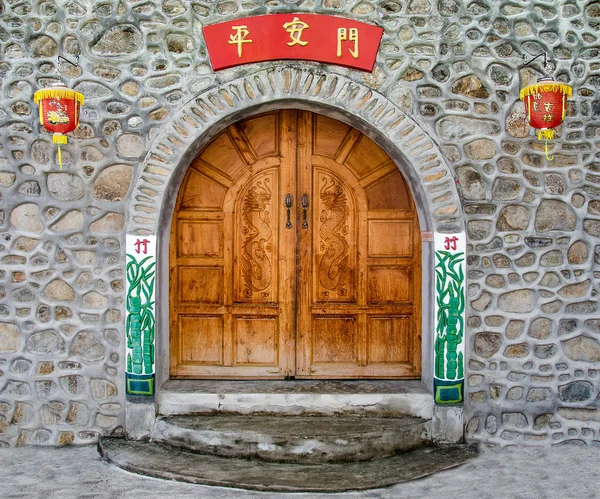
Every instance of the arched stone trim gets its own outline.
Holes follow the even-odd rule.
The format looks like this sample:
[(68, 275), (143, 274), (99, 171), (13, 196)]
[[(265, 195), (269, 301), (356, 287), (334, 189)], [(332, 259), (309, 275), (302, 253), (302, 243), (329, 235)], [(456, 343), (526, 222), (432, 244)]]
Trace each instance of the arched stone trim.
[[(160, 333), (169, 330), (168, 301), (161, 298), (168, 295), (168, 251), (170, 222), (180, 184), (190, 163), (203, 147), (228, 125), (253, 114), (281, 108), (296, 108), (323, 112), (358, 129), (379, 144), (394, 160), (409, 184), (418, 210), (421, 230), (435, 232), (435, 245), (423, 245), (423, 311), (423, 361), (422, 382), (433, 389), (437, 403), (461, 403), (463, 379), (456, 379), (453, 386), (447, 387), (433, 376), (440, 353), (436, 351), (439, 332), (433, 311), (440, 298), (435, 293), (436, 267), (448, 238), (460, 240), (459, 246), (451, 249), (462, 251), (464, 272), (465, 228), (460, 197), (451, 170), (433, 139), (411, 118), (386, 97), (365, 85), (338, 74), (323, 73), (299, 64), (287, 63), (251, 73), (204, 92), (184, 105), (155, 139), (138, 172), (128, 211), (127, 225), (128, 245), (143, 236), (156, 236), (156, 260), (157, 282), (156, 311), (157, 320), (156, 353), (156, 387), (168, 379), (169, 335)], [(436, 439), (454, 441), (462, 439), (462, 407), (435, 407), (433, 435)], [(127, 403), (127, 433), (132, 438), (146, 437), (154, 421), (155, 405), (132, 399)], [(464, 340), (461, 334), (459, 342), (454, 353), (464, 352)], [(440, 385), (442, 390), (450, 389), (448, 398), (438, 396)], [(442, 346), (442, 355), (447, 363), (449, 348)], [(463, 296), (465, 287), (463, 282), (460, 289)], [(464, 335), (464, 307), (462, 313)], [(459, 393), (460, 399), (453, 398)]]
[(409, 183), (420, 209), (422, 229), (445, 233), (458, 233), (464, 231), (463, 215), (459, 195), (450, 169), (436, 144), (418, 124), (383, 95), (362, 84), (340, 75), (320, 73), (310, 69), (288, 65), (278, 68), (258, 71), (205, 92), (186, 104), (156, 138), (139, 171), (128, 215), (127, 234), (154, 235), (158, 233), (163, 203), (169, 194), (177, 193), (178, 181), (194, 156), (223, 128), (253, 110), (265, 110), (269, 107), (287, 107), (281, 102), (297, 102), (297, 107), (315, 110), (315, 106), (331, 109), (336, 116), (360, 129), (384, 147), (396, 161)]

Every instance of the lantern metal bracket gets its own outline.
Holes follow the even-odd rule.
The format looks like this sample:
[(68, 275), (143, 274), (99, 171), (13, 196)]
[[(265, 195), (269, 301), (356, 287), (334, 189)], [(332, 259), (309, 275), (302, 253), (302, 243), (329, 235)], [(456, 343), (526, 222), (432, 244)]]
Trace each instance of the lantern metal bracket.
[(64, 57), (59, 55), (58, 57), (57, 55), (57, 61), (59, 65), (61, 60), (62, 60), (70, 64), (75, 67), (79, 67), (78, 60), (79, 62), (79, 55), (76, 56), (75, 62), (73, 62), (68, 59)]
[(544, 73), (548, 76), (549, 76), (552, 70), (548, 61), (547, 52), (543, 52), (535, 56), (529, 60), (527, 54), (523, 54), (522, 56), (524, 63), (523, 67), (527, 66), (542, 56), (544, 57), (543, 67), (544, 69)]

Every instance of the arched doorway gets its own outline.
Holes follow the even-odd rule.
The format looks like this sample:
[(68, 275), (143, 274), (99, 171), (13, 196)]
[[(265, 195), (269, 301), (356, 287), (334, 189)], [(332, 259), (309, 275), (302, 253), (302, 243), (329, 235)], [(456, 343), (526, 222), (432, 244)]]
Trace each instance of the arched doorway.
[(170, 377), (208, 378), (419, 378), (421, 367), (421, 246), (418, 219), (411, 193), (395, 164), (383, 150), (364, 135), (342, 122), (306, 111), (282, 110), (254, 116), (227, 127), (194, 159), (182, 182), (173, 217), (170, 247)]

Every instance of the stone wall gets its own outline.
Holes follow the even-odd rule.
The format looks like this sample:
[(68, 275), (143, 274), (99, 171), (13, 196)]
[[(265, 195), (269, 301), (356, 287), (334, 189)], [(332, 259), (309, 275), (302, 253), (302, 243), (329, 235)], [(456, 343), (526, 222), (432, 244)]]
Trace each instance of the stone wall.
[[(0, 125), (0, 445), (87, 443), (101, 434), (121, 432), (124, 421), (124, 249), (127, 209), (157, 217), (151, 184), (133, 196), (133, 183), (145, 175), (148, 184), (161, 182), (141, 166), (153, 142), (188, 100), (207, 90), (250, 73), (286, 63), (263, 64), (212, 73), (202, 39), (200, 26), (217, 21), (272, 12), (319, 12), (344, 15), (383, 26), (385, 31), (377, 63), (372, 75), (313, 63), (304, 66), (346, 77), (386, 95), (418, 123), (442, 149), (462, 192), (468, 235), (468, 295), (466, 428), (468, 439), (493, 445), (600, 441), (600, 405), (595, 401), (600, 355), (596, 268), (600, 263), (600, 163), (597, 157), (600, 115), (596, 89), (600, 84), (600, 2), (514, 0), (510, 2), (435, 0), (180, 1), (0, 0), (0, 74), (2, 78)], [(518, 100), (519, 88), (536, 80), (538, 64), (521, 71), (521, 54), (534, 55), (546, 50), (555, 61), (557, 78), (575, 86), (567, 117), (547, 161), (543, 149), (524, 121), (524, 108)], [(57, 69), (68, 84), (86, 95), (81, 125), (63, 149), (65, 169), (59, 172), (50, 136), (39, 127), (32, 93), (57, 78)], [(441, 176), (428, 194), (446, 189), (451, 180)], [(71, 59), (80, 54), (80, 67), (57, 61), (57, 54)]]

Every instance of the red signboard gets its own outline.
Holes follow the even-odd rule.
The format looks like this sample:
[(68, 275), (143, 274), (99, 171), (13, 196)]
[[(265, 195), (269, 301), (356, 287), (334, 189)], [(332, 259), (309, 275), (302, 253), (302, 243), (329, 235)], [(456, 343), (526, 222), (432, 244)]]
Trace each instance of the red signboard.
[(353, 20), (332, 16), (312, 14), (294, 13), (290, 14), (277, 14), (251, 17), (205, 26), (203, 31), (210, 58), (214, 71), (242, 64), (283, 59), (300, 59), (340, 65), (367, 71), (372, 71), (383, 32), (382, 28)]

